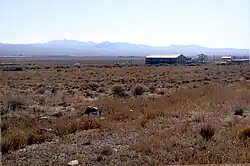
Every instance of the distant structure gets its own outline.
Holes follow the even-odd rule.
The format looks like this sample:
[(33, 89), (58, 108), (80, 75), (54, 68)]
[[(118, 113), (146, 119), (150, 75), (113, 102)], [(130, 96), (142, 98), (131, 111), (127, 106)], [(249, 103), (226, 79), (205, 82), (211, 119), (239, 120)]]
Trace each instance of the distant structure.
[(158, 55), (152, 54), (154, 55), (150, 55), (146, 56), (145, 61), (146, 64), (154, 65), (165, 64), (186, 64), (186, 57), (182, 54), (174, 54), (168, 55), (162, 54)]
[(81, 66), (81, 64), (80, 63), (76, 63), (72, 65), (75, 67), (76, 67), (80, 68)]
[(208, 56), (204, 54), (198, 54), (197, 57), (197, 61), (200, 63), (206, 63), (208, 60)]
[[(116, 63), (112, 66), (117, 67), (125, 67), (129, 66), (129, 63), (127, 62), (120, 62)], [(132, 64), (132, 63), (131, 62), (131, 64)]]
[(239, 64), (250, 63), (250, 58), (246, 56), (225, 56), (221, 57), (222, 62), (228, 64)]
[(228, 62), (232, 60), (232, 57), (230, 56), (222, 56), (221, 58), (223, 62)]
[(230, 64), (250, 64), (250, 59), (249, 58), (247, 59), (232, 59), (230, 62)]

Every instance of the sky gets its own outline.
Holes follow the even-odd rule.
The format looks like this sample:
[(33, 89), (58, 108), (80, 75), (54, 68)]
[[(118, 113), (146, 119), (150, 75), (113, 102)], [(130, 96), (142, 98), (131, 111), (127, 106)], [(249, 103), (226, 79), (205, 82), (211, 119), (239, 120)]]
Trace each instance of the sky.
[(207, 47), (220, 48), (250, 48), (250, 0), (0, 0), (0, 43), (36, 43), (47, 42), (53, 40), (69, 39), (82, 41), (105, 42), (103, 41), (120, 42), (127, 42), (137, 44), (143, 44), (155, 46), (182, 45), (199, 45)]

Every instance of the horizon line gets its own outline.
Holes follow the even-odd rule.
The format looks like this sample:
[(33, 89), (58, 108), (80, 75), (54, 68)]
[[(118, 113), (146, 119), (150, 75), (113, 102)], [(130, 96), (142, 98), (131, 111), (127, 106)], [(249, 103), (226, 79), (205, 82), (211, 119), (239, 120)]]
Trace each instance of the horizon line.
[(111, 43), (120, 43), (127, 44), (138, 45), (142, 45), (152, 47), (162, 47), (179, 46), (191, 46), (207, 48), (214, 49), (239, 49), (250, 50), (250, 46), (249, 48), (245, 48), (225, 47), (210, 47), (204, 46), (197, 44), (177, 44), (163, 45), (159, 46), (161, 45), (156, 46), (158, 45), (141, 44), (132, 43), (128, 42), (112, 41), (107, 40), (99, 42), (93, 41), (73, 40), (75, 39), (53, 39), (55, 40), (51, 40), (43, 42), (32, 42), (18, 43), (4, 42), (0, 42), (0, 44), (4, 44), (17, 45), (24, 45), (41, 44), (48, 44), (49, 42), (58, 41), (73, 41), (85, 43), (92, 43), (99, 44), (108, 42)]

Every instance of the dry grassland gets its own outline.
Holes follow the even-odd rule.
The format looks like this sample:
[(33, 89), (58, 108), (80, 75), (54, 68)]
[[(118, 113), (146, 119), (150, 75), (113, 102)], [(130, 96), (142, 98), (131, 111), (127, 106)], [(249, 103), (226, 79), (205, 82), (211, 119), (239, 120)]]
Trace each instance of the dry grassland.
[[(0, 72), (1, 136), (2, 160), (4, 165), (65, 165), (72, 160), (78, 160), (79, 165), (132, 165), (207, 164), (250, 163), (250, 70), (249, 65), (230, 66), (214, 66), (169, 67), (137, 67), (115, 68), (78, 68), (29, 70), (9, 72)], [(101, 110), (102, 116), (87, 116), (82, 114), (88, 106), (94, 106)]]

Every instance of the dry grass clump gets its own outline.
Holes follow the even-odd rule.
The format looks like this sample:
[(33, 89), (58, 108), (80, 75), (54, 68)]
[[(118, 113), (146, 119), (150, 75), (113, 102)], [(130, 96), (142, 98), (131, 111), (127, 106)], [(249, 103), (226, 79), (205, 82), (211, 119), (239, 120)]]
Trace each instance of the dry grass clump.
[(30, 133), (28, 136), (27, 141), (27, 145), (35, 144), (45, 142), (47, 138), (46, 137), (46, 136), (40, 134), (34, 133)]
[(132, 92), (134, 96), (138, 96), (142, 95), (149, 90), (147, 86), (142, 84), (136, 84), (134, 88), (133, 87)]
[(238, 134), (240, 139), (245, 139), (250, 138), (250, 127), (246, 127), (248, 128), (245, 128), (241, 130), (240, 130), (239, 134)]
[(27, 105), (27, 103), (24, 98), (25, 97), (11, 95), (6, 97), (5, 106), (8, 110), (17, 111), (15, 110), (25, 109)]
[(0, 105), (0, 111), (1, 115), (7, 114), (9, 112), (8, 108), (4, 107), (6, 106)]
[(96, 91), (98, 89), (99, 85), (98, 83), (94, 82), (89, 82), (91, 83), (87, 83), (89, 84), (87, 85), (89, 89), (93, 90), (91, 91)]
[(145, 140), (142, 140), (134, 146), (135, 150), (143, 154), (149, 155), (153, 155), (151, 154), (159, 152), (163, 149), (166, 148), (166, 143), (164, 139), (158, 136), (152, 136), (154, 135), (150, 136), (149, 137), (144, 139)]
[(120, 84), (117, 84), (113, 86), (111, 90), (112, 90), (112, 94), (117, 97), (125, 97), (126, 95), (124, 86)]
[(12, 133), (13, 134), (6, 136), (8, 137), (3, 136), (1, 139), (1, 150), (3, 154), (7, 153), (12, 150), (17, 150), (26, 146), (27, 144), (27, 134), (21, 131), (22, 130), (18, 130)]
[(214, 135), (215, 133), (215, 129), (212, 125), (205, 123), (207, 124), (203, 124), (200, 129), (199, 133), (203, 138), (204, 139), (207, 141), (211, 139)]
[(45, 86), (40, 85), (40, 87), (39, 87), (37, 92), (40, 94), (46, 94), (44, 93), (49, 94), (56, 94), (58, 90), (59, 89), (53, 86), (43, 87)]
[(108, 146), (104, 146), (102, 149), (101, 154), (107, 156), (111, 155), (112, 154), (114, 150), (113, 151), (112, 147)]
[[(9, 151), (16, 150), (23, 148), (28, 145), (40, 143), (48, 141), (57, 136), (62, 137), (66, 135), (74, 133), (78, 131), (92, 129), (101, 128), (104, 123), (100, 121), (99, 117), (80, 117), (82, 118), (64, 116), (63, 117), (59, 117), (53, 120), (52, 119), (44, 120), (36, 120), (29, 118), (4, 118), (3, 121), (5, 122), (1, 122), (1, 129), (2, 133), (1, 146), (3, 153), (8, 153)], [(12, 124), (9, 123), (12, 122)], [(9, 124), (9, 126), (6, 125)]]
[(155, 92), (157, 88), (153, 85), (150, 85), (149, 87), (149, 91), (152, 93), (156, 93)]
[(102, 127), (102, 125), (99, 119), (94, 117), (87, 117), (89, 118), (71, 119), (67, 119), (63, 118), (59, 121), (56, 123), (55, 128), (56, 135), (61, 136), (59, 137), (74, 133), (81, 130), (86, 130), (100, 128)]

